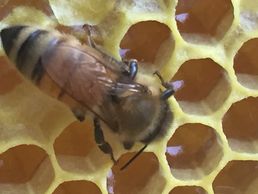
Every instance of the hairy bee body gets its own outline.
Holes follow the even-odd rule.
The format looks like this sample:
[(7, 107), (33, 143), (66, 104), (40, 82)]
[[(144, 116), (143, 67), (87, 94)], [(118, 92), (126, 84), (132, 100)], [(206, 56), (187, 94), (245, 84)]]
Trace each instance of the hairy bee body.
[[(43, 91), (64, 102), (69, 106), (78, 118), (83, 117), (85, 110), (89, 110), (99, 119), (106, 123), (114, 133), (118, 133), (121, 141), (126, 149), (130, 149), (135, 142), (142, 142), (146, 144), (161, 136), (172, 120), (172, 113), (166, 100), (173, 94), (174, 90), (171, 84), (162, 84), (168, 89), (164, 92), (161, 92), (160, 88), (144, 83), (144, 79), (138, 82), (128, 72), (128, 65), (123, 62), (118, 61), (101, 51), (86, 45), (82, 45), (77, 39), (71, 36), (61, 34), (55, 31), (49, 31), (27, 26), (12, 26), (1, 31), (1, 37), (4, 49), (7, 55), (21, 73), (29, 79)], [(95, 127), (95, 138), (100, 148), (103, 152), (111, 154), (113, 160), (113, 155), (112, 150), (107, 142), (105, 142), (99, 123), (94, 119)]]

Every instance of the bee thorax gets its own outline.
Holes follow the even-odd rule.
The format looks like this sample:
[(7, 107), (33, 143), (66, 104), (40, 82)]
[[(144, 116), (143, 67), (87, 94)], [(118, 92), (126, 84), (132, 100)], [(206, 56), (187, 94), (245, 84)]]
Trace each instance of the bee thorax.
[(119, 127), (119, 131), (122, 141), (131, 142), (140, 141), (144, 139), (156, 129), (156, 125), (159, 125), (160, 109), (161, 104), (160, 99), (152, 96), (131, 96), (123, 100), (120, 105), (117, 109), (117, 115), (119, 115), (118, 119)]

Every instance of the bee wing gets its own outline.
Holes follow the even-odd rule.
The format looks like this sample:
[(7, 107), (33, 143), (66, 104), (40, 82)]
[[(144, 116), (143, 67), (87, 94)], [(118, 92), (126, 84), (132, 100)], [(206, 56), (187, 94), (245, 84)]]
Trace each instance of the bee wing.
[(84, 105), (93, 112), (101, 115), (99, 108), (110, 94), (117, 95), (129, 93), (141, 92), (141, 86), (140, 85), (128, 80), (121, 82), (116, 82), (122, 74), (121, 68), (109, 65), (110, 61), (104, 58), (101, 53), (97, 52), (93, 48), (83, 47), (81, 45), (75, 46), (65, 43), (60, 43), (48, 48), (42, 57), (42, 63), (45, 70), (54, 81), (69, 95), (77, 101)]

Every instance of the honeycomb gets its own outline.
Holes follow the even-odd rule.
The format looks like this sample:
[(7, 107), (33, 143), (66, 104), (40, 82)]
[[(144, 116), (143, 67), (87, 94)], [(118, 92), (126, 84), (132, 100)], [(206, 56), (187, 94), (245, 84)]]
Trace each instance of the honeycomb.
[(22, 24), (35, 25), (49, 29), (55, 28), (65, 33), (70, 33), (85, 42), (87, 36), (80, 26), (86, 23), (94, 26), (96, 30), (95, 40), (109, 53), (118, 59), (125, 58), (137, 58), (146, 75), (158, 70), (166, 80), (184, 80), (184, 86), (169, 102), (174, 114), (174, 121), (163, 138), (151, 144), (142, 155), (123, 171), (119, 169), (143, 145), (137, 144), (128, 153), (124, 150), (113, 134), (105, 130), (106, 139), (110, 142), (119, 161), (115, 166), (106, 154), (99, 150), (94, 140), (92, 122), (89, 116), (82, 124), (76, 120), (68, 108), (60, 102), (47, 96), (22, 77), (7, 59), (0, 48), (0, 194), (158, 194), (258, 194), (258, 57), (257, 53), (258, 43), (258, 0), (115, 0), (0, 0), (0, 29), (13, 24)]

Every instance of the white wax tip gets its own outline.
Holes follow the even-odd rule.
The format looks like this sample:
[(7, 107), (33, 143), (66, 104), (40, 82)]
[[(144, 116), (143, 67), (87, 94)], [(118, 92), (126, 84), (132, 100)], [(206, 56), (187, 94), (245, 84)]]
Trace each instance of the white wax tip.
[(184, 84), (184, 81), (182, 80), (179, 80), (175, 81), (171, 83), (173, 87), (174, 91), (176, 91), (182, 88)]

